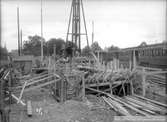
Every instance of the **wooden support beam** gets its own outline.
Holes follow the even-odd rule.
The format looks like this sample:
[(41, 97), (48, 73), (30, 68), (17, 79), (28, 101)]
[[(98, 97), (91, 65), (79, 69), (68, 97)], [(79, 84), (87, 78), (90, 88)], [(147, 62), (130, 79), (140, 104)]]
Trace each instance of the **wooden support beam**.
[(60, 96), (61, 94), (60, 98), (60, 102), (63, 103), (64, 101), (64, 79), (62, 79), (61, 82), (61, 91)]
[(127, 100), (132, 102), (136, 104), (141, 106), (142, 108), (146, 108), (150, 110), (157, 111), (161, 111), (161, 109), (150, 104), (143, 102), (139, 100), (133, 99), (133, 97), (125, 97), (126, 100), (127, 98)]
[(106, 86), (111, 84), (108, 82), (104, 82), (106, 83), (102, 83), (96, 84), (98, 83), (90, 84), (86, 84), (86, 86), (93, 87), (102, 86)]
[(112, 82), (110, 82), (110, 94), (113, 95), (112, 84)]
[(133, 69), (136, 69), (136, 57), (135, 50), (133, 50)]
[(161, 106), (164, 107), (166, 107), (167, 109), (167, 105), (154, 100), (149, 99), (138, 95), (134, 94), (135, 97), (148, 101)]
[(112, 105), (113, 103), (113, 106), (117, 107), (120, 112), (124, 115), (128, 116), (132, 116), (131, 115), (120, 103), (115, 101), (110, 98), (107, 99), (109, 100)]
[(30, 79), (27, 81), (32, 81), (46, 76), (50, 74), (43, 74), (45, 75), (41, 75)]
[(130, 85), (131, 95), (135, 94), (134, 93), (134, 89), (132, 80), (130, 80)]
[[(167, 72), (167, 71), (148, 71), (146, 72), (145, 70), (145, 72), (138, 70), (137, 69), (138, 73), (148, 75), (153, 75), (162, 74), (166, 74)], [(145, 69), (143, 66), (142, 70), (144, 68)]]
[(114, 118), (113, 122), (166, 122), (167, 118), (166, 116), (114, 116)]
[(26, 80), (23, 86), (20, 94), (19, 98), (20, 99), (16, 102), (19, 103), (21, 99), (25, 88), (27, 83), (27, 82)]
[(132, 68), (132, 59), (130, 57), (129, 64), (129, 69), (131, 72)]
[(83, 74), (82, 79), (82, 100), (85, 100), (85, 79)]
[(99, 92), (106, 95), (114, 100), (115, 100), (126, 106), (131, 109), (137, 112), (138, 113), (143, 114), (141, 115), (149, 116), (149, 114), (147, 114), (147, 113), (140, 110), (130, 105), (129, 104), (122, 101), (109, 94), (105, 92), (101, 91), (91, 88), (87, 88), (87, 89), (97, 92)]
[(143, 93), (142, 91), (142, 96), (145, 96), (146, 94), (146, 80), (145, 69), (143, 67), (142, 72), (143, 72), (142, 77), (142, 87)]
[[(166, 92), (165, 90), (167, 96), (167, 73), (165, 73), (165, 78), (166, 88), (165, 86), (166, 90)], [(167, 104), (167, 101), (166, 102)]]
[[(105, 102), (114, 110), (119, 113), (126, 116), (128, 114), (125, 113), (121, 110), (117, 108), (117, 107), (113, 105), (113, 103), (109, 101), (106, 97), (102, 97)], [(130, 116), (129, 113), (128, 115)]]
[(37, 83), (41, 81), (46, 80), (50, 78), (53, 78), (55, 76), (51, 75), (53, 76), (49, 76), (45, 78), (37, 80), (33, 82), (27, 84), (26, 86), (27, 86)]
[[(10, 95), (14, 98), (14, 99), (18, 101), (20, 99), (18, 97), (13, 94)], [(24, 107), (26, 105), (21, 99), (19, 103), (23, 105)], [(6, 91), (7, 94), (9, 94), (9, 91)], [(1, 99), (0, 98), (0, 100), (1, 100)]]
[(57, 82), (61, 79), (56, 79), (58, 80), (53, 80), (39, 85), (28, 88), (23, 91), (26, 92), (27, 92), (38, 88), (43, 87), (47, 85), (51, 84), (55, 82)]
[(137, 112), (138, 113), (143, 114), (141, 115), (149, 116), (149, 114), (147, 114), (147, 113), (140, 110), (132, 106), (127, 103), (124, 102), (119, 99), (114, 97), (115, 96), (107, 95), (114, 100), (115, 100), (126, 106), (131, 109)]
[[(34, 83), (40, 81), (42, 80), (40, 79), (38, 78), (41, 78), (47, 76), (49, 74), (45, 74), (45, 75), (38, 77), (33, 78), (26, 81), (28, 83), (29, 82), (31, 83), (28, 84), (33, 84), (33, 82), (31, 82), (29, 81), (33, 81), (34, 80), (36, 81), (34, 81)], [(13, 88), (14, 89), (18, 89), (23, 87), (24, 86), (20, 86)], [(39, 79), (40, 80), (36, 80), (35, 79)], [(50, 75), (51, 75), (51, 74), (50, 73)], [(27, 84), (27, 86), (28, 86), (28, 85)]]
[(150, 110), (155, 110), (154, 107), (155, 106), (152, 106), (146, 103), (140, 101), (132, 98), (130, 97), (126, 97), (128, 96), (124, 97), (128, 102), (133, 103), (136, 105), (140, 106), (141, 109), (145, 109), (146, 108)]
[[(19, 100), (20, 99), (13, 94), (11, 94), (13, 98), (17, 100), (18, 102)], [(26, 105), (21, 99), (20, 102), (18, 103), (21, 103), (24, 107)]]

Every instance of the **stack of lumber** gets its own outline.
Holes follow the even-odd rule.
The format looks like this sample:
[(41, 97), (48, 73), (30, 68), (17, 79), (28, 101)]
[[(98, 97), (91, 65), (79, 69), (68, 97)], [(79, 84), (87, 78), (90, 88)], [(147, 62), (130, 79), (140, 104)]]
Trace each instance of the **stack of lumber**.
[(167, 107), (166, 105), (159, 103), (158, 103), (154, 101), (149, 101), (144, 98), (133, 96), (127, 96), (123, 98), (118, 97), (116, 96), (108, 95), (108, 97), (103, 97), (104, 101), (114, 110), (120, 114), (123, 115), (127, 116), (138, 115), (147, 116), (156, 115), (154, 116), (166, 115), (167, 113), (166, 109)]
[(131, 96), (121, 97), (115, 96), (117, 95), (112, 95), (108, 93), (102, 91), (87, 87), (86, 89), (92, 90), (92, 91), (100, 93), (106, 96), (102, 98), (110, 107), (111, 108), (120, 114), (124, 115), (128, 115), (129, 116), (128, 114), (133, 115), (148, 116), (152, 115), (157, 116), (166, 115), (167, 113), (167, 105), (153, 100), (151, 100), (147, 98), (140, 96), (139, 96), (135, 94)]

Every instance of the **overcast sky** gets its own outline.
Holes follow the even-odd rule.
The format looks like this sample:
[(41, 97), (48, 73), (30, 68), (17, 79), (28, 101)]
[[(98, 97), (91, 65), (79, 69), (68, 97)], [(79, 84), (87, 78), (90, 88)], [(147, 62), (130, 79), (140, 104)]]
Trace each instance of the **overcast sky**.
[[(92, 21), (94, 21), (94, 30), (95, 34), (94, 41), (98, 42), (102, 48), (107, 47), (114, 45), (123, 48), (127, 47), (138, 46), (141, 42), (145, 41), (150, 44), (151, 43), (155, 43), (162, 42), (165, 38), (165, 26), (166, 12), (165, 14), (166, 6), (166, 0), (83, 0), (87, 26), (89, 39), (89, 43), (91, 44)], [(18, 5), (20, 9), (20, 25), (23, 31), (23, 40), (27, 40), (27, 36), (32, 35), (40, 35), (40, 0), (2, 0), (2, 38), (3, 44), (7, 43), (6, 44), (9, 50), (17, 48), (17, 20), (16, 11)], [(43, 0), (43, 18), (44, 38), (47, 40), (51, 38), (61, 38), (65, 39), (67, 31), (68, 22), (71, 4), (71, 0)], [(84, 37), (82, 39), (82, 48), (86, 45), (86, 41)]]

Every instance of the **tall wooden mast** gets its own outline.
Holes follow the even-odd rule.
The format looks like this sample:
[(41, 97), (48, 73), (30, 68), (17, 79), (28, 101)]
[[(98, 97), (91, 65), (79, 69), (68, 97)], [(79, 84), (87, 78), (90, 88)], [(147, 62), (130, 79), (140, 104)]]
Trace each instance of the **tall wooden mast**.
[[(87, 45), (89, 45), (88, 40), (87, 31), (85, 18), (83, 4), (82, 0), (72, 0), (72, 2), (70, 14), (68, 27), (66, 39), (66, 42), (71, 40), (69, 40), (69, 35), (71, 35), (71, 39), (72, 43), (76, 45), (78, 47), (74, 47), (73, 45), (73, 53), (74, 55), (76, 51), (82, 52), (81, 51), (81, 35), (85, 35), (86, 37)], [(83, 18), (85, 32), (83, 33), (81, 33), (81, 15)], [(71, 27), (71, 33), (70, 30), (70, 25)]]
[(17, 20), (18, 32), (18, 54), (20, 57), (20, 27), (19, 14), (19, 7), (17, 7)]
[(43, 14), (42, 11), (43, 13), (42, 4), (42, 0), (41, 1), (41, 63), (43, 60)]

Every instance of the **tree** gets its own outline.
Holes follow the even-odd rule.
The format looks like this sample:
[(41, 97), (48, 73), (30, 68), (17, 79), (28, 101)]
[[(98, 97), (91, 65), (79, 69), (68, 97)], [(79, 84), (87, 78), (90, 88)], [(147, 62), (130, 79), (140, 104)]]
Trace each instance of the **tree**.
[(82, 49), (82, 53), (80, 53), (84, 56), (88, 56), (89, 55), (91, 51), (90, 47), (86, 46)]
[(64, 47), (65, 43), (63, 39), (57, 38), (59, 39), (53, 38), (51, 38), (47, 43), (48, 54), (51, 55), (54, 53), (54, 46), (56, 46), (56, 53), (57, 55), (61, 55), (62, 51), (61, 51)]
[(7, 48), (5, 47), (1, 47), (0, 45), (0, 59), (3, 60), (7, 60), (8, 52)]
[(102, 49), (99, 45), (98, 42), (94, 42), (91, 46), (92, 51), (94, 52), (98, 51), (102, 51)]
[(46, 44), (43, 37), (42, 39), (40, 36), (36, 35), (34, 36), (29, 36), (27, 41), (24, 41), (23, 50), (23, 54), (25, 55), (29, 55), (40, 56), (41, 54), (41, 40), (43, 40), (43, 49), (44, 55), (46, 55), (47, 49)]
[(118, 47), (113, 45), (109, 47), (108, 48), (108, 52), (117, 51), (121, 48)]

